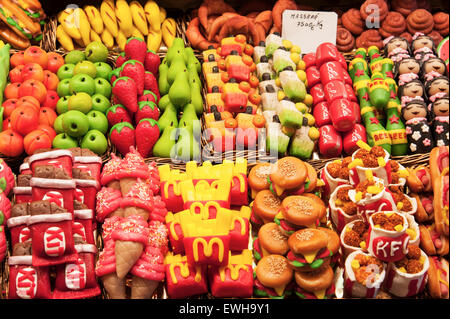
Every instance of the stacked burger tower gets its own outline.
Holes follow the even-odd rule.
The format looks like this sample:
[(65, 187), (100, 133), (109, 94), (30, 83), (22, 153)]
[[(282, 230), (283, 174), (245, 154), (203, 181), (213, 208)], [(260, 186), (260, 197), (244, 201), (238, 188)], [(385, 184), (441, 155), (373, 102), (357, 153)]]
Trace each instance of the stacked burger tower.
[(253, 282), (252, 253), (249, 249), (250, 219), (250, 210), (248, 206), (248, 197), (247, 164), (246, 160), (239, 160), (235, 162), (227, 161), (217, 166), (205, 161), (200, 167), (194, 162), (187, 162), (186, 173), (181, 173), (165, 165), (158, 167), (161, 179), (161, 193), (164, 201), (168, 200), (179, 204), (171, 206), (174, 210), (166, 216), (171, 251), (167, 255), (165, 259), (166, 281), (166, 290), (170, 298), (183, 298), (208, 293), (218, 298), (231, 297), (247, 298), (252, 296)]
[(264, 120), (259, 110), (261, 101), (261, 97), (258, 92), (258, 85), (259, 81), (256, 75), (256, 65), (252, 57), (254, 49), (252, 45), (248, 44), (245, 35), (238, 35), (234, 37), (222, 38), (220, 47), (203, 51), (204, 62), (202, 68), (207, 87), (206, 102), (205, 122), (212, 145), (215, 151), (220, 152), (236, 149), (255, 149), (260, 129), (264, 127)]
[[(103, 248), (99, 255), (95, 270), (96, 274), (101, 280), (110, 298), (115, 299), (124, 299), (128, 297), (132, 299), (150, 299), (160, 282), (164, 280), (164, 267), (163, 260), (168, 248), (167, 231), (164, 221), (167, 210), (159, 195), (160, 184), (158, 171), (154, 162), (147, 164), (137, 150), (131, 146), (129, 151), (123, 159), (113, 155), (110, 161), (104, 165), (100, 178), (102, 189), (97, 193), (96, 212), (96, 220), (102, 224), (102, 232)], [(127, 296), (127, 279), (131, 282), (131, 295)]]
[[(422, 292), (425, 287), (429, 262), (426, 253), (419, 248), (421, 232), (414, 218), (417, 208), (417, 200), (404, 193), (404, 188), (409, 172), (390, 157), (388, 152), (380, 146), (371, 147), (364, 143), (358, 142), (360, 149), (355, 151), (350, 159), (330, 164), (321, 177), (328, 183), (331, 194), (329, 199), (331, 219), (340, 235), (344, 265), (344, 289), (346, 297), (375, 298), (381, 289), (397, 297), (412, 297)], [(348, 180), (341, 176), (339, 185), (329, 178), (334, 175), (334, 171), (345, 166), (348, 171)]]
[(315, 299), (331, 298), (334, 294), (334, 268), (339, 257), (339, 250), (340, 246), (338, 234), (327, 226), (326, 206), (317, 194), (320, 184), (315, 169), (305, 162), (295, 157), (285, 157), (272, 164), (259, 164), (253, 167), (249, 175), (249, 184), (254, 195), (251, 220), (253, 225), (258, 231), (257, 236), (253, 242), (253, 251), (256, 262), (254, 296), (282, 299), (294, 293), (300, 298)]
[[(95, 225), (94, 221), (95, 195), (100, 186), (99, 181), (101, 160), (97, 155), (86, 149), (75, 148), (66, 150), (53, 150), (41, 149), (26, 159), (25, 163), (21, 165), (16, 185), (13, 190), (15, 197), (15, 203), (11, 209), (11, 217), (6, 221), (11, 237), (11, 256), (8, 261), (10, 275), (8, 297), (12, 299), (69, 299), (90, 298), (100, 295), (101, 291), (96, 278), (94, 269), (97, 250), (94, 233)], [(49, 279), (54, 277), (54, 282)]]
[(347, 64), (344, 57), (338, 50), (336, 46), (330, 43), (324, 43), (318, 46), (315, 53), (310, 53), (304, 56), (304, 60), (306, 64), (306, 74), (309, 92), (312, 96), (313, 100), (313, 113), (315, 121), (320, 133), (319, 142), (319, 150), (320, 154), (326, 157), (339, 157), (342, 153), (351, 154), (356, 148), (356, 141), (361, 140), (366, 141), (366, 130), (364, 126), (359, 123), (361, 119), (357, 99), (352, 88), (352, 81), (347, 70)]
[(266, 142), (266, 151), (278, 154), (288, 154), (305, 160), (311, 158), (317, 140), (319, 136), (318, 130), (314, 127), (315, 121), (313, 116), (309, 113), (312, 100), (311, 96), (306, 93), (306, 84), (305, 63), (300, 57), (301, 49), (287, 40), (283, 40), (278, 33), (272, 33), (254, 48), (253, 58), (256, 63), (257, 76), (260, 82), (258, 87), (261, 97), (261, 102), (267, 135)]
[[(362, 48), (358, 49), (355, 54), (355, 58), (350, 62), (349, 72), (353, 82), (353, 87), (359, 100), (361, 115), (367, 131), (367, 141), (370, 146), (376, 145), (381, 146), (387, 151), (394, 156), (405, 155), (407, 152), (407, 143), (405, 127), (401, 119), (399, 111), (401, 104), (400, 100), (397, 96), (397, 85), (393, 74), (394, 63), (391, 59), (383, 57), (376, 46), (372, 46), (367, 49)], [(369, 64), (366, 60), (367, 54), (369, 58)]]

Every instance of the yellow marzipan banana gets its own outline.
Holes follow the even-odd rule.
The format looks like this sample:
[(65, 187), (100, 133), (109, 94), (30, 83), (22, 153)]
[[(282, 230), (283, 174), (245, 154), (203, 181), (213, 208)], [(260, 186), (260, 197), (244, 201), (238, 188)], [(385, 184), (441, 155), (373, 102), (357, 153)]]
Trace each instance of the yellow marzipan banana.
[(104, 26), (103, 21), (101, 17), (100, 11), (95, 7), (91, 5), (84, 6), (84, 10), (87, 16), (92, 29), (99, 35), (103, 32)]
[(118, 32), (118, 36), (116, 37), (116, 41), (121, 51), (124, 51), (127, 40), (127, 38), (124, 34), (121, 29)]
[(72, 39), (64, 30), (62, 25), (58, 25), (56, 31), (56, 35), (57, 39), (61, 45), (62, 45), (65, 50), (70, 51), (74, 50), (74, 47)]
[(91, 26), (89, 22), (88, 18), (83, 9), (79, 8), (75, 8), (74, 14), (79, 21), (79, 28), (83, 43), (84, 43), (86, 47), (91, 41)]
[(95, 29), (91, 29), (90, 36), (90, 41), (93, 42), (101, 42), (101, 43), (103, 42), (101, 38), (94, 30)]
[(64, 9), (66, 10), (62, 11), (59, 17), (59, 21), (67, 35), (74, 39), (79, 40), (82, 38), (80, 32), (78, 28), (80, 22), (76, 20), (76, 16), (74, 14), (74, 10), (72, 9)]
[(176, 23), (174, 19), (172, 18), (168, 18), (166, 19), (165, 19), (161, 26), (162, 37), (167, 47), (171, 47), (174, 39), (176, 35)]
[(145, 41), (145, 36), (141, 33), (137, 27), (133, 26), (132, 35), (132, 37), (136, 37), (141, 39)]
[(147, 37), (147, 46), (148, 50), (153, 50), (151, 51), (157, 52), (159, 49), (161, 45), (162, 37), (161, 31), (157, 31), (150, 29), (149, 33)]
[(116, 3), (115, 13), (119, 28), (127, 38), (131, 36), (133, 28), (133, 21), (130, 8), (126, 0), (117, 0)]
[(134, 26), (145, 36), (148, 34), (148, 23), (146, 18), (144, 9), (140, 3), (136, 1), (132, 1), (130, 4), (130, 8), (132, 16)]
[(160, 31), (162, 20), (160, 20), (160, 9), (158, 5), (155, 1), (151, 0), (148, 0), (144, 7), (145, 14), (148, 22), (150, 26), (150, 29), (152, 29), (155, 31)]
[(105, 27), (110, 33), (115, 38), (118, 34), (118, 28), (117, 21), (115, 13), (115, 6), (113, 0), (105, 0), (101, 3), (100, 10), (101, 16)]
[(86, 45), (83, 41), (82, 39), (73, 39), (76, 44), (81, 48), (85, 47)]
[(163, 22), (166, 18), (166, 12), (165, 8), (161, 7), (159, 8), (160, 12), (160, 22)]
[(105, 28), (103, 31), (103, 33), (101, 35), (101, 39), (103, 43), (107, 48), (111, 50), (114, 46), (115, 41), (113, 36), (112, 35), (109, 31), (109, 30)]

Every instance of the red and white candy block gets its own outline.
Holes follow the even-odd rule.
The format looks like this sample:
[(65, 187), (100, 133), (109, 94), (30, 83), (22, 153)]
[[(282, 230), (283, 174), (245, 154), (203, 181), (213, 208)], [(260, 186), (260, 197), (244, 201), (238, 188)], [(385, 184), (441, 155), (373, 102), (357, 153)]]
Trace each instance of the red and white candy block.
[(345, 226), (349, 223), (355, 220), (361, 219), (360, 215), (356, 214), (352, 215), (350, 215), (344, 212), (341, 208), (336, 206), (336, 196), (338, 191), (342, 188), (348, 186), (346, 185), (339, 185), (331, 195), (330, 198), (329, 202), (331, 219), (336, 228), (337, 233), (341, 233)]
[(48, 267), (36, 267), (32, 265), (32, 256), (12, 256), (8, 258), (9, 272), (9, 284), (8, 299), (52, 299), (49, 271)]
[(324, 181), (324, 185), (322, 189), (322, 193), (326, 199), (327, 198), (335, 191), (335, 189), (339, 186), (346, 185), (350, 184), (349, 180), (347, 180), (339, 178), (333, 178), (329, 173), (327, 169), (327, 168), (331, 163), (332, 162), (328, 162), (322, 170), (321, 169), (320, 178)]
[(96, 181), (100, 182), (100, 176), (101, 172), (102, 160), (100, 157), (96, 156), (74, 156), (73, 168), (77, 168), (80, 169), (85, 172), (89, 173), (90, 176)]
[(383, 229), (379, 227), (375, 227), (373, 220), (373, 214), (369, 219), (369, 227), (367, 241), (368, 252), (384, 262), (395, 262), (401, 260), (408, 252), (409, 236), (406, 232), (408, 225), (407, 219), (403, 214), (392, 212), (379, 212), (385, 214), (397, 214), (401, 216), (403, 220), (403, 226), (401, 230), (394, 230), (394, 231)]
[(74, 199), (86, 205), (90, 210), (95, 210), (96, 202), (96, 195), (100, 188), (100, 183), (96, 180), (73, 179), (76, 184), (76, 188), (74, 192)]
[(89, 209), (82, 210), (74, 210), (74, 219), (72, 227), (73, 236), (79, 236), (82, 240), (88, 244), (95, 244), (94, 233), (93, 215), (93, 211)]
[(396, 266), (395, 263), (389, 263), (387, 269), (387, 273), (386, 278), (384, 284), (384, 288), (390, 293), (398, 297), (411, 297), (416, 295), (423, 291), (427, 280), (427, 273), (429, 266), (429, 260), (427, 255), (421, 250), (421, 257), (424, 261), (423, 268), (420, 272), (412, 274), (400, 271)]
[(29, 164), (33, 174), (34, 175), (37, 166), (46, 165), (50, 165), (56, 167), (61, 168), (72, 178), (73, 156), (70, 150), (53, 150), (51, 151), (45, 152), (32, 155), (29, 159)]
[(32, 189), (32, 197), (33, 201), (45, 200), (53, 202), (59, 206), (64, 208), (73, 214), (74, 209), (73, 206), (74, 197), (74, 193), (76, 186), (75, 180), (49, 179), (32, 177), (30, 182)]
[(46, 214), (30, 216), (27, 223), (31, 231), (31, 235), (33, 246), (32, 252), (33, 260), (33, 266), (48, 266), (62, 264), (75, 261), (78, 259), (78, 255), (75, 249), (72, 229), (73, 223), (73, 215), (70, 213), (62, 213), (58, 214)]
[(91, 244), (80, 244), (75, 246), (79, 257), (75, 262), (71, 262), (64, 265), (58, 265), (56, 272), (55, 289), (53, 293), (53, 299), (74, 299), (91, 298), (100, 295), (101, 291), (96, 279), (95, 272), (95, 255), (97, 251), (96, 246)]
[(30, 216), (26, 215), (27, 216), (23, 216), (13, 217), (9, 219), (8, 218), (7, 225), (8, 227), (10, 232), (11, 238), (11, 247), (13, 247), (18, 243), (22, 243), (27, 241), (31, 241), (31, 233), (30, 229), (27, 224)]
[(367, 266), (368, 270), (372, 272), (366, 279), (366, 284), (364, 285), (356, 280), (356, 277), (352, 267), (352, 262), (356, 256), (360, 254), (368, 255), (359, 251), (355, 251), (348, 256), (345, 261), (344, 282), (344, 290), (347, 295), (352, 297), (363, 298), (375, 298), (377, 295), (386, 275), (385, 264), (383, 264), (383, 268), (380, 273), (378, 266), (374, 265)]
[(27, 203), (31, 202), (32, 200), (32, 187), (15, 187), (14, 186), (13, 191), (15, 198), (15, 203), (17, 204), (26, 202)]
[(32, 171), (30, 167), (30, 164), (27, 162), (25, 162), (21, 164), (19, 168), (19, 174), (28, 175), (32, 175)]

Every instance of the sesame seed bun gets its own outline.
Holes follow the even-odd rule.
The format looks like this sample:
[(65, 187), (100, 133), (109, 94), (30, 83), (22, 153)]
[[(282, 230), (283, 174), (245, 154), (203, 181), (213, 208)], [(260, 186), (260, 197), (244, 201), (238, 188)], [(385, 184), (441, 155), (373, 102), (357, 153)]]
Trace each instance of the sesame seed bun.
[(323, 267), (316, 271), (307, 272), (303, 272), (295, 271), (294, 277), (296, 282), (298, 286), (305, 290), (309, 292), (313, 292), (321, 290), (326, 289), (333, 283), (334, 275), (333, 269), (329, 266)]
[(306, 228), (297, 231), (289, 237), (288, 242), (289, 247), (291, 251), (295, 254), (300, 255), (311, 253), (321, 249), (327, 247), (328, 243), (328, 236), (325, 232), (318, 229)]
[(273, 194), (270, 190), (261, 190), (256, 196), (254, 200), (252, 209), (254, 213), (264, 221), (267, 222), (272, 221), (277, 214), (281, 208), (281, 203), (280, 199)]
[(288, 260), (283, 256), (274, 254), (262, 258), (258, 263), (255, 269), (256, 276), (259, 281), (263, 285), (267, 287), (274, 288), (286, 285), (292, 280), (293, 276), (293, 271), (288, 265)]
[(272, 165), (271, 163), (262, 163), (254, 166), (250, 171), (250, 172), (248, 176), (248, 181), (250, 188), (257, 192), (258, 192), (265, 189), (269, 189), (270, 186), (267, 177), (269, 176)]
[(303, 161), (297, 158), (288, 156), (280, 159), (277, 162), (274, 166), (274, 169), (270, 175), (270, 179), (272, 183), (284, 189), (293, 189), (302, 185), (305, 181), (308, 175), (307, 167)]
[(328, 228), (322, 227), (318, 227), (318, 229), (326, 233), (328, 237), (328, 242), (327, 246), (330, 251), (334, 254), (335, 254), (339, 251), (340, 245), (340, 238), (338, 234), (333, 230)]
[(281, 205), (281, 209), (283, 216), (288, 222), (298, 226), (310, 226), (316, 223), (323, 208), (317, 201), (309, 197), (304, 196), (300, 195), (301, 196), (291, 196), (287, 197), (283, 200)]
[(274, 254), (284, 255), (288, 252), (289, 248), (288, 243), (288, 238), (282, 233), (277, 224), (273, 223), (267, 223), (261, 227), (258, 233), (258, 237), (259, 241), (261, 247), (268, 251), (269, 253)]

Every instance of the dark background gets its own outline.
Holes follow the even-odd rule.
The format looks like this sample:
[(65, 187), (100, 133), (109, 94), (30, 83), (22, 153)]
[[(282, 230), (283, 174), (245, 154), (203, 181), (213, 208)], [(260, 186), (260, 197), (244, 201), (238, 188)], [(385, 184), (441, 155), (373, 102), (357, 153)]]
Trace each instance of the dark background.
[[(315, 8), (326, 9), (331, 9), (356, 7), (360, 7), (364, 0), (338, 0), (334, 1), (326, 0), (295, 0), (299, 4), (311, 6)], [(56, 14), (63, 9), (69, 4), (75, 4), (82, 6), (89, 4), (99, 7), (102, 1), (98, 0), (40, 0), (46, 13), (50, 16)], [(156, 0), (157, 3), (166, 8), (169, 13), (178, 13), (199, 7), (203, 0)], [(430, 0), (433, 9), (440, 10), (449, 11), (449, 4), (447, 0)], [(226, 2), (231, 4), (234, 8), (238, 8), (241, 4), (250, 1), (236, 0), (226, 0)], [(261, 2), (275, 3), (275, 0), (257, 0)], [(138, 0), (140, 3), (145, 4), (147, 0)]]

